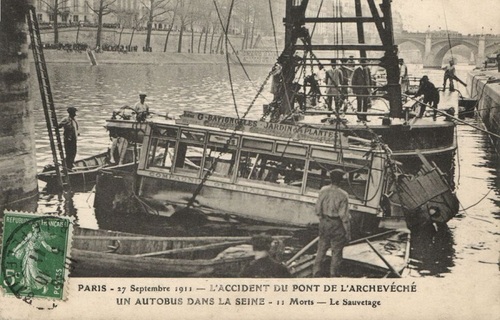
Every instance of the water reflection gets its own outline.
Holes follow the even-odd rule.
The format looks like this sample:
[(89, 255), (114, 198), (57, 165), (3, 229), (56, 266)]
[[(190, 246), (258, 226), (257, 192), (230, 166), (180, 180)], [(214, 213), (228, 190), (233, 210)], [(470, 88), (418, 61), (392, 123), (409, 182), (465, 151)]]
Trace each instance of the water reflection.
[[(208, 65), (169, 66), (137, 65), (101, 65), (94, 67), (83, 65), (49, 64), (49, 72), (59, 118), (66, 115), (66, 106), (73, 105), (79, 109), (77, 116), (81, 130), (77, 159), (92, 155), (106, 150), (109, 144), (109, 137), (103, 126), (113, 110), (124, 105), (133, 105), (138, 99), (137, 95), (140, 90), (148, 93), (147, 100), (152, 110), (162, 114), (169, 113), (180, 114), (185, 110), (203, 111), (234, 116), (234, 109), (225, 67)], [(470, 127), (458, 126), (459, 147), (455, 169), (455, 179), (456, 191), (465, 211), (460, 212), (460, 216), (450, 221), (447, 228), (441, 228), (437, 233), (433, 230), (421, 230), (412, 235), (412, 258), (416, 261), (414, 276), (458, 276), (469, 271), (480, 262), (486, 276), (494, 274), (492, 270), (498, 260), (498, 249), (494, 246), (498, 232), (496, 222), (500, 218), (499, 177), (497, 171), (500, 167), (498, 158), (485, 136)], [(244, 221), (237, 221), (230, 217), (223, 217), (196, 225), (182, 221), (167, 221), (162, 217), (137, 215), (131, 216), (112, 216), (101, 212), (95, 213), (93, 207), (95, 194), (91, 192), (76, 192), (68, 202), (56, 196), (42, 193), (39, 203), (39, 212), (68, 212), (76, 217), (80, 225), (89, 228), (100, 228), (158, 235), (217, 234), (224, 235), (246, 235), (263, 230), (264, 226)], [(239, 69), (233, 68), (233, 76), (236, 99), (240, 112), (244, 111), (254, 97), (259, 83), (266, 77), (269, 68), (252, 67), (247, 70), (255, 83), (250, 83)], [(52, 162), (37, 85), (33, 77), (32, 87), (36, 110), (36, 138), (38, 169)], [(295, 230), (291, 228), (274, 228), (272, 233), (294, 235), (302, 243), (306, 243), (316, 236), (316, 230)], [(410, 72), (419, 76), (427, 74), (434, 83), (440, 84), (442, 80), (442, 70), (423, 70), (418, 66), (409, 66)], [(261, 116), (262, 106), (272, 98), (265, 88), (264, 96), (258, 99), (249, 116), (255, 118)], [(458, 68), (458, 76), (465, 80), (465, 70)]]

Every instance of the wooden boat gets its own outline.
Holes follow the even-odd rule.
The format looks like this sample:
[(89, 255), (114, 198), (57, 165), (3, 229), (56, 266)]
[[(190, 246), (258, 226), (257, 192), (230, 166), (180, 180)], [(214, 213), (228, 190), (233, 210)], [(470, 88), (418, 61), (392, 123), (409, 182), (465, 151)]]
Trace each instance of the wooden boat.
[[(68, 174), (73, 189), (80, 190), (90, 190), (95, 184), (97, 175), (99, 170), (106, 167), (110, 167), (122, 170), (131, 170), (134, 166), (132, 155), (134, 150), (127, 150), (127, 154), (125, 158), (125, 164), (120, 165), (116, 164), (110, 164), (109, 159), (108, 152), (105, 152), (89, 157), (75, 161), (73, 169)], [(37, 174), (38, 179), (47, 183), (47, 189), (58, 189), (58, 180), (55, 169), (53, 165), (49, 165), (44, 167), (43, 171)]]
[[(344, 260), (340, 271), (342, 276), (397, 277), (401, 277), (409, 265), (410, 257), (410, 230), (400, 229), (398, 230), (391, 230), (375, 235), (366, 238), (353, 241), (344, 248), (343, 253)], [(288, 261), (287, 265), (291, 273), (296, 277), (312, 277), (315, 254), (312, 250), (315, 246), (311, 245), (310, 246)], [(324, 262), (326, 265), (323, 269), (327, 271), (331, 253), (332, 252), (328, 251)]]
[[(250, 241), (250, 237), (161, 237), (140, 235), (111, 231), (76, 228), (73, 240), (71, 257), (74, 261), (71, 276), (78, 277), (168, 277), (176, 276), (189, 277), (236, 277), (243, 267), (254, 258)], [(288, 238), (283, 236), (275, 238), (280, 239)]]

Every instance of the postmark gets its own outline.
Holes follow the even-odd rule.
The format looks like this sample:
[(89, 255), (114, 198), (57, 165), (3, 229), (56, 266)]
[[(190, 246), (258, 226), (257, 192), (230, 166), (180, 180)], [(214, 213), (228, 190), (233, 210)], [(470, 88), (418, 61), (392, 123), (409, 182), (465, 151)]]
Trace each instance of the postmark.
[(71, 218), (51, 215), (41, 215), (29, 213), (11, 212), (6, 212), (4, 216), (0, 270), (0, 283), (6, 294), (20, 298), (29, 303), (34, 299), (66, 300), (67, 281), (71, 264), (70, 255), (70, 249), (73, 228)]

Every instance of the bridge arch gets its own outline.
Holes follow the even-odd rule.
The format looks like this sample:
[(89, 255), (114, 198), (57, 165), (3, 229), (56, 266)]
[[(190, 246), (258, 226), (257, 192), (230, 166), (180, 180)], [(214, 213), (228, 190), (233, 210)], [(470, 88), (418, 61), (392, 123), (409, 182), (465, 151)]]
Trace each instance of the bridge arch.
[(402, 39), (398, 41), (396, 41), (396, 43), (399, 47), (404, 44), (409, 43), (414, 45), (420, 52), (422, 57), (424, 56), (425, 50), (425, 42), (419, 40), (413, 39)]
[(463, 45), (470, 49), (476, 56), (478, 49), (478, 44), (468, 40), (454, 39), (449, 40), (451, 41), (445, 40), (441, 40), (437, 41), (432, 44), (431, 52), (429, 54), (425, 59), (425, 62), (424, 66), (431, 67), (441, 67), (443, 58), (448, 51), (453, 48), (458, 46)]

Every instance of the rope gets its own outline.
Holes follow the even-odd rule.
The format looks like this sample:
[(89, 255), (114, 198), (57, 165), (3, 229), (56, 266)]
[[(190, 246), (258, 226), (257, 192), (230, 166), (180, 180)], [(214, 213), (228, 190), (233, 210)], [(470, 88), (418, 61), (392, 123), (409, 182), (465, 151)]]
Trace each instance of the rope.
[(228, 79), (230, 83), (231, 93), (233, 101), (235, 112), (238, 119), (240, 118), (239, 114), (235, 95), (234, 90), (234, 85), (232, 80), (232, 76), (229, 58), (228, 43), (228, 30), (230, 23), (230, 21), (234, 4), (234, 0), (232, 0), (230, 5), (226, 26), (222, 25), (222, 21), (220, 18), (220, 13), (219, 11), (215, 0), (213, 0), (215, 6), (220, 20), (222, 29), (223, 29), (225, 37), (225, 52), (226, 62), (228, 73)]
[(446, 11), (444, 7), (444, 3), (442, 2), (441, 1), (444, 17), (446, 30), (447, 34), (448, 42), (449, 47), (452, 60), (455, 58), (453, 58), (453, 54), (452, 47), (450, 37), (447, 22)]
[[(316, 18), (319, 18), (320, 12), (321, 11), (324, 0), (322, 0), (320, 3), (316, 16)], [(313, 35), (314, 34), (317, 23), (318, 22), (314, 22), (312, 30), (310, 35), (311, 39)]]
[(277, 58), (279, 55), (279, 53), (277, 41), (276, 30), (275, 25), (273, 12), (272, 7), (271, 0), (268, 0), (270, 14), (272, 25), (274, 41), (276, 53)]
[(489, 195), (492, 190), (491, 188), (480, 200), (475, 203), (471, 205), (466, 208), (464, 208), (460, 211), (464, 211), (464, 212), (469, 209), (474, 207), (479, 204)]
[(470, 124), (465, 121), (461, 120), (456, 117), (450, 115), (443, 111), (433, 107), (420, 101), (409, 95), (403, 94), (401, 95), (403, 95), (418, 103), (426, 106), (433, 110), (450, 118), (453, 119), (458, 122), (469, 126), (485, 133), (491, 136), (498, 138), (500, 138), (500, 135), (494, 133), (485, 129), (483, 129), (477, 126)]
[[(233, 53), (242, 69), (245, 75), (248, 80), (256, 90), (258, 90), (255, 84), (251, 78), (245, 66), (237, 53), (237, 51), (234, 47), (230, 39), (227, 37), (228, 44), (229, 44), (231, 48)], [(213, 0), (214, 5), (215, 7), (219, 22), (224, 30), (224, 25), (219, 9), (215, 0)], [(268, 101), (267, 98), (264, 97), (265, 100)]]

